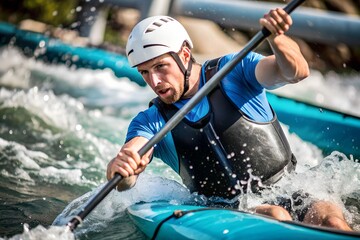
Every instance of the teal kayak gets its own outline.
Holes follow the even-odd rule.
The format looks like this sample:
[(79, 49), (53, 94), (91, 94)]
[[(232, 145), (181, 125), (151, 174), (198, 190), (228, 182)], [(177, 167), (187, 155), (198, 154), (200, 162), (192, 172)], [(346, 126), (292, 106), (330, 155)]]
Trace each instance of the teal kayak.
[(322, 149), (324, 155), (328, 155), (333, 151), (338, 151), (354, 157), (354, 159), (360, 159), (360, 118), (358, 117), (331, 109), (305, 102), (279, 96), (271, 93), (267, 93), (267, 96), (273, 108), (277, 114), (279, 121), (289, 127), (289, 131), (298, 135), (301, 139), (312, 143)]
[(134, 223), (146, 236), (152, 239), (170, 239), (174, 240), (181, 239), (199, 239), (203, 240), (212, 239), (250, 239), (254, 240), (261, 239), (287, 239), (335, 240), (360, 239), (360, 233), (356, 232), (348, 232), (313, 226), (289, 221), (283, 222), (259, 215), (236, 210), (220, 208), (209, 208), (200, 206), (184, 205), (178, 205), (167, 202), (154, 202), (152, 203), (138, 203), (127, 208), (127, 212)]

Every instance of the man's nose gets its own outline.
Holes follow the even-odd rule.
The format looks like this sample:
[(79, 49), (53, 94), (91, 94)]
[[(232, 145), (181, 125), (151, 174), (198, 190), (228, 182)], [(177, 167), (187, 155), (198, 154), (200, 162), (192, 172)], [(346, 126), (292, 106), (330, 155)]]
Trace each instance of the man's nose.
[(155, 87), (161, 82), (157, 74), (158, 73), (151, 73), (150, 76), (150, 83)]

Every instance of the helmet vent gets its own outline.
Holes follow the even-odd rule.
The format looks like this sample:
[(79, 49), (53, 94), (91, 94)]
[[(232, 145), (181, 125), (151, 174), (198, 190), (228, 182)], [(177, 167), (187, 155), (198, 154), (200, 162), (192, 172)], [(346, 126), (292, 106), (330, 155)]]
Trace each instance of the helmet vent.
[(159, 19), (160, 21), (153, 22), (146, 30), (145, 33), (149, 33), (154, 31), (170, 21), (174, 21), (174, 19), (169, 17), (167, 18), (163, 18)]
[(129, 56), (130, 54), (134, 52), (134, 49), (131, 49), (128, 53), (127, 55)]

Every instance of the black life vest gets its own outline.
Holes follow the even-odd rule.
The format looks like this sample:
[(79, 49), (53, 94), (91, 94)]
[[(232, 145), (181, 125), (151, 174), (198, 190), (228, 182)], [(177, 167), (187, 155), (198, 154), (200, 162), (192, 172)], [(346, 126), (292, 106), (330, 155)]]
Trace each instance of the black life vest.
[[(259, 190), (258, 182), (260, 178), (263, 185), (272, 184), (281, 178), (285, 169), (290, 172), (295, 168), (296, 160), (292, 153), (288, 142), (274, 112), (274, 119), (269, 122), (256, 122), (246, 117), (227, 96), (222, 90), (220, 83), (208, 96), (210, 107), (209, 113), (197, 122), (191, 122), (185, 118), (172, 130), (172, 134), (178, 156), (180, 169), (179, 173), (184, 183), (191, 192), (197, 192), (208, 197), (213, 196), (232, 198), (251, 186), (253, 191)], [(151, 102), (156, 105), (166, 122), (179, 110), (175, 105), (163, 103), (158, 97)], [(217, 70), (217, 59), (213, 59), (205, 68), (207, 81)]]

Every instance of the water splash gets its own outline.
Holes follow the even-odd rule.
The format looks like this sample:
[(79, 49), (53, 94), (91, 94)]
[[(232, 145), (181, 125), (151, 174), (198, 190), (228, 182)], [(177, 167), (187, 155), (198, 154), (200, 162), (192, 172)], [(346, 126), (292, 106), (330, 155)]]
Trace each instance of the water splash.
[(22, 234), (18, 234), (10, 238), (0, 238), (0, 240), (60, 240), (58, 239), (65, 240), (75, 240), (75, 236), (74, 235), (69, 229), (65, 227), (51, 226), (51, 227), (47, 229), (39, 224), (35, 229), (30, 229), (28, 225), (24, 223), (24, 231)]
[[(126, 208), (138, 202), (168, 201), (176, 204), (180, 204), (190, 200), (191, 196), (188, 190), (182, 185), (176, 181), (171, 180), (158, 176), (150, 175), (146, 173), (141, 173), (135, 186), (129, 190), (121, 192), (115, 191), (110, 192), (106, 198), (90, 213), (76, 231), (78, 235), (89, 234), (96, 232), (102, 232), (120, 218), (124, 218)], [(63, 226), (67, 224), (72, 218), (78, 214), (82, 207), (86, 205), (90, 199), (94, 196), (103, 188), (104, 184), (103, 184), (92, 191), (87, 193), (71, 202), (58, 217), (54, 220), (53, 225)]]
[(298, 195), (296, 200), (300, 201), (300, 205), (292, 206), (294, 210), (299, 209), (303, 209), (313, 201), (322, 200), (333, 202), (342, 208), (348, 221), (356, 231), (360, 229), (360, 223), (359, 214), (355, 214), (360, 208), (358, 201), (351, 201), (348, 199), (358, 199), (360, 191), (360, 163), (340, 152), (334, 151), (332, 154), (324, 158), (318, 165), (302, 169), (300, 172), (287, 173), (280, 181), (273, 186), (262, 191), (261, 194), (249, 193), (239, 197), (240, 205), (240, 209), (245, 210), (250, 210), (259, 205), (265, 202), (270, 203), (278, 203), (286, 198), (291, 200), (294, 194)]

